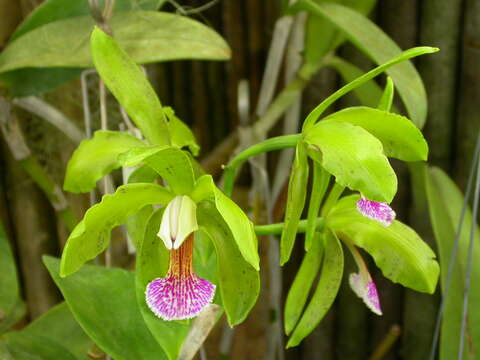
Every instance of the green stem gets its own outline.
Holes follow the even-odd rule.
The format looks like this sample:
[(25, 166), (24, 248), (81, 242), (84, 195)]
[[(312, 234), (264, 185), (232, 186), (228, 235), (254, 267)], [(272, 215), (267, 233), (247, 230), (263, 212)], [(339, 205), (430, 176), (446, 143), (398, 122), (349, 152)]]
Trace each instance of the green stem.
[[(285, 223), (274, 223), (276, 224), (262, 225), (258, 225), (254, 227), (256, 235), (280, 235), (285, 227)], [(304, 220), (300, 220), (298, 227), (297, 232), (301, 233), (305, 233), (307, 228), (307, 219)], [(316, 230), (321, 231), (324, 226), (324, 218), (318, 217), (316, 220)]]
[(399, 63), (420, 55), (438, 51), (438, 48), (421, 47), (410, 49), (404, 52), (399, 56), (375, 68), (342, 87), (331, 95), (321, 103), (312, 111), (310, 113), (305, 120), (303, 125), (302, 132), (304, 132), (311, 128), (326, 109), (341, 97), (368, 81), (379, 75), (392, 66)]
[(343, 192), (345, 188), (344, 186), (340, 185), (336, 182), (329, 194), (322, 209), (321, 214), (323, 216), (325, 216), (337, 202), (337, 201)]
[(224, 169), (224, 191), (227, 196), (231, 197), (233, 189), (236, 173), (243, 163), (253, 156), (268, 152), (293, 147), (295, 147), (302, 138), (302, 134), (293, 134), (295, 135), (290, 135), (275, 137), (265, 140), (248, 148), (236, 155)]

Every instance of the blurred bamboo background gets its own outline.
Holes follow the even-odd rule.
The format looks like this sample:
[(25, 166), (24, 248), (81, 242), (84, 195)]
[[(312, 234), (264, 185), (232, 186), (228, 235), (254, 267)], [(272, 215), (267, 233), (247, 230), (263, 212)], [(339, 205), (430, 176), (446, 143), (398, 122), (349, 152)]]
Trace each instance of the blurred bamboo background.
[[(418, 59), (416, 65), (424, 81), (429, 101), (428, 121), (424, 131), (430, 145), (430, 163), (442, 167), (464, 188), (480, 120), (480, 0), (381, 0), (370, 17), (404, 49), (418, 45), (438, 46), (442, 52)], [(187, 61), (147, 66), (148, 73), (164, 105), (172, 106), (179, 117), (192, 126), (201, 145), (204, 159), (228, 134), (236, 130), (239, 123), (237, 107), (237, 87), (240, 80), (247, 79), (249, 84), (251, 110), (256, 106), (267, 53), (275, 21), (280, 15), (280, 0), (223, 0), (203, 12), (192, 11), (190, 16), (213, 27), (225, 37), (232, 49), (233, 59), (226, 63)], [(360, 360), (369, 358), (382, 342), (395, 339), (393, 347), (385, 356), (370, 358), (421, 360), (428, 358), (439, 297), (420, 294), (393, 284), (381, 276), (375, 276), (385, 316), (378, 317), (370, 313), (344, 282), (334, 307), (318, 328), (300, 347), (285, 351), (285, 359)], [(60, 300), (60, 296), (41, 262), (41, 254), (59, 255), (67, 233), (48, 200), (14, 159), (2, 141), (0, 156), (0, 215), (12, 242), (23, 286), (23, 294), (28, 306), (28, 320), (35, 318)], [(62, 183), (66, 164), (75, 145), (55, 128), (24, 111), (15, 109), (29, 146), (58, 184)], [(231, 359), (263, 359), (266, 352), (270, 316), (267, 293), (269, 288), (264, 276), (265, 289), (256, 308), (247, 321), (238, 327), (233, 335)], [(411, 224), (430, 245), (434, 246), (424, 195), (411, 193), (408, 169), (396, 164), (401, 188), (393, 206), (401, 219)], [(0, 48), (4, 46), (15, 27), (41, 0), (0, 0)], [(54, 105), (82, 127), (83, 121), (79, 81), (74, 81), (44, 96), (45, 100)], [(301, 113), (305, 114), (342, 83), (330, 69), (322, 69), (306, 89)], [(339, 50), (346, 58), (365, 69), (372, 67), (370, 61), (347, 44)], [(295, 257), (283, 270), (284, 293), (289, 288), (303, 251), (299, 246)], [(225, 334), (220, 325), (206, 345), (210, 358), (218, 358), (218, 343)], [(88, 206), (88, 196), (67, 195), (79, 218)], [(188, 11), (204, 4), (203, 0), (181, 0), (180, 4)], [(220, 175), (221, 158), (210, 169)], [(128, 259), (118, 256), (115, 263), (123, 265), (128, 264)], [(353, 269), (352, 260), (347, 256), (347, 275)], [(346, 98), (339, 106), (355, 103), (356, 99)], [(239, 183), (248, 187), (247, 177)], [(169, 3), (168, 10), (176, 10)]]

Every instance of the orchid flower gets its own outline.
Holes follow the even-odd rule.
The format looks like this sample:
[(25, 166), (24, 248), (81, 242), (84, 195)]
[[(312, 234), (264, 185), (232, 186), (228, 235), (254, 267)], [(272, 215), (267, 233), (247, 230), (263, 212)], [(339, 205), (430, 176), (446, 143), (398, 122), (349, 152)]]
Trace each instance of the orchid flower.
[(392, 208), (386, 203), (372, 201), (362, 196), (357, 202), (357, 208), (360, 213), (366, 217), (379, 222), (385, 226), (389, 226), (395, 218), (396, 214)]
[(149, 307), (155, 315), (164, 320), (179, 320), (192, 318), (196, 316), (213, 300), (216, 286), (207, 280), (198, 277), (193, 269), (194, 232), (198, 230), (196, 215), (196, 205), (192, 199), (187, 196), (176, 196), (167, 206), (162, 219), (158, 235), (170, 252), (170, 260), (169, 269), (165, 277), (155, 279), (148, 284), (146, 290), (146, 301)]
[(378, 315), (382, 315), (382, 313), (379, 298), (376, 286), (360, 253), (353, 245), (346, 243), (358, 267), (359, 272), (350, 274), (349, 281), (350, 286), (357, 296), (360, 297), (371, 311)]

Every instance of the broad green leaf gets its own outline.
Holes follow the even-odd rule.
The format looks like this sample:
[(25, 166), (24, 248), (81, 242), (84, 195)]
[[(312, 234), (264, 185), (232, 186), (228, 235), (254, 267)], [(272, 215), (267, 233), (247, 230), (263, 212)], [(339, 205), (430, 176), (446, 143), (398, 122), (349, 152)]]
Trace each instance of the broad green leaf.
[(194, 191), (190, 195), (196, 203), (206, 200), (212, 202), (228, 226), (239, 249), (245, 260), (252, 265), (254, 269), (259, 270), (259, 259), (257, 247), (258, 247), (257, 240), (252, 223), (246, 215), (238, 205), (222, 193), (216, 186), (211, 175), (204, 175), (197, 180)]
[(0, 84), (8, 90), (10, 96), (15, 97), (22, 97), (42, 94), (55, 89), (61, 85), (78, 77), (84, 69), (82, 68), (65, 68), (61, 67), (53, 68), (36, 68), (29, 67), (8, 71), (0, 74)]
[(304, 208), (307, 190), (308, 176), (309, 171), (307, 153), (306, 154), (305, 144), (299, 143), (296, 148), (295, 157), (290, 176), (288, 190), (288, 195), (284, 220), (285, 225), (281, 236), (280, 249), (280, 264), (283, 265), (289, 260), (297, 234), (298, 225)]
[(93, 341), (89, 338), (74, 318), (73, 315), (65, 302), (57, 305), (31, 323), (25, 328), (15, 334), (27, 335), (40, 341), (45, 338), (66, 348), (73, 355), (78, 359), (85, 360), (91, 359), (87, 354), (93, 345)]
[(433, 252), (414, 230), (399, 221), (395, 221), (387, 227), (376, 221), (363, 216), (355, 206), (360, 196), (352, 195), (341, 199), (328, 214), (326, 221), (326, 226), (336, 233), (342, 240), (347, 241), (358, 247), (362, 248), (372, 256), (377, 266), (381, 269), (384, 276), (392, 281), (420, 292), (434, 293), (439, 275), (439, 267)]
[[(141, 64), (185, 59), (208, 60), (228, 60), (230, 56), (230, 50), (224, 39), (209, 27), (192, 19), (171, 13), (151, 11), (136, 11), (115, 13), (109, 23), (117, 41), (136, 62)], [(32, 30), (11, 43), (5, 49), (0, 56), (0, 72), (29, 67), (61, 67), (88, 68), (93, 66), (88, 40), (94, 27), (94, 22), (90, 16), (79, 16), (72, 18), (53, 22)]]
[[(26, 19), (19, 25), (9, 40), (12, 41), (33, 30), (41, 26), (57, 21), (83, 15), (90, 15), (90, 9), (88, 1), (82, 0), (78, 1), (64, 0), (47, 0), (42, 3), (32, 11)], [(157, 10), (165, 0), (115, 0), (114, 13), (125, 11)], [(100, 8), (102, 8), (104, 1), (99, 1)]]
[(333, 303), (339, 289), (342, 279), (344, 263), (343, 252), (340, 242), (334, 235), (327, 231), (324, 240), (324, 254), (322, 267), (320, 273), (320, 278), (315, 291), (309, 303), (298, 324), (295, 328), (287, 344), (287, 348), (296, 346), (316, 328)]
[(154, 145), (170, 145), (170, 138), (168, 128), (161, 104), (154, 90), (143, 72), (119, 45), (112, 38), (96, 27), (93, 31), (91, 37), (91, 50), (94, 64), (100, 76), (110, 90), (145, 137)]
[(10, 332), (3, 336), (7, 349), (14, 360), (55, 360), (59, 359), (66, 360), (79, 360), (69, 350), (69, 349), (58, 342), (45, 337), (39, 337), (31, 335), (27, 333), (19, 332)]
[[(360, 77), (366, 73), (361, 69), (344, 59), (335, 56), (326, 60), (326, 65), (332, 67), (338, 72), (345, 83), (348, 83)], [(360, 102), (365, 106), (374, 107), (378, 104), (378, 101), (381, 97), (382, 91), (379, 85), (373, 80), (369, 80), (353, 90), (353, 92)]]
[(155, 147), (135, 148), (130, 150), (119, 156), (119, 162), (124, 166), (135, 166), (143, 162), (156, 171), (168, 184), (176, 194), (187, 194), (192, 191), (195, 183), (194, 175), (194, 171), (192, 167), (191, 160), (187, 153), (177, 148), (166, 146), (157, 146)]
[(260, 289), (260, 283), (259, 272), (254, 269), (245, 260), (235, 243), (233, 231), (222, 218), (221, 213), (210, 203), (205, 201), (198, 205), (197, 217), (200, 229), (210, 238), (214, 245), (217, 256), (217, 273), (223, 306), (226, 312), (229, 324), (233, 326), (244, 321), (250, 311), (256, 302)]
[[(79, 76), (84, 69), (80, 68), (23, 68), (4, 73), (0, 75), (0, 81), (4, 86), (8, 88), (11, 95), (19, 97), (24, 96), (37, 95), (54, 89), (62, 84)], [(90, 11), (88, 1), (84, 0), (77, 1), (65, 0), (48, 0), (39, 5), (24, 21), (10, 38), (10, 43), (26, 33), (44, 25), (57, 21), (83, 15), (89, 15)], [(164, 1), (162, 0), (116, 0), (114, 14), (123, 11), (156, 10)], [(101, 0), (99, 5), (102, 6)]]
[(361, 127), (345, 122), (331, 121), (321, 121), (305, 134), (305, 142), (321, 153), (321, 164), (325, 170), (335, 176), (336, 182), (353, 190), (359, 191), (370, 200), (390, 203), (395, 195), (397, 188), (397, 178), (384, 153), (382, 143), (375, 137)]
[(153, 312), (149, 309), (145, 300), (145, 293), (148, 283), (156, 278), (165, 276), (168, 269), (169, 259), (169, 253), (162, 242), (157, 236), (161, 220), (163, 213), (163, 209), (158, 209), (148, 220), (148, 225), (144, 234), (144, 239), (137, 251), (136, 274), (136, 295), (140, 310), (146, 325), (153, 336), (163, 349), (170, 360), (177, 359), (178, 354), (190, 328), (190, 321), (165, 321), (155, 316)]
[(91, 207), (86, 213), (83, 219), (75, 228), (70, 235), (65, 246), (62, 256), (61, 263), (61, 276), (63, 277), (73, 273), (79, 269), (85, 262), (94, 258), (108, 247), (110, 240), (110, 232), (114, 227), (125, 223), (129, 215), (138, 211), (145, 206), (151, 204), (167, 204), (174, 196), (171, 192), (159, 185), (146, 183), (135, 183), (124, 185), (119, 187), (114, 194), (104, 196), (101, 202)]
[(317, 223), (317, 219), (319, 215), (320, 206), (324, 197), (326, 191), (330, 180), (330, 174), (324, 170), (322, 168), (318, 161), (313, 161), (313, 178), (312, 187), (308, 209), (307, 222), (307, 228), (305, 234), (305, 251), (309, 251), (314, 239)]
[[(338, 27), (351, 42), (374, 61), (378, 64), (382, 64), (401, 54), (401, 49), (376, 25), (366, 17), (347, 7), (337, 4), (324, 2), (320, 3), (316, 3), (312, 0), (300, 0), (294, 4), (294, 10), (305, 10), (314, 14), (320, 16)], [(411, 118), (419, 128), (423, 127), (427, 113), (427, 100), (424, 86), (418, 73), (410, 62), (404, 62), (386, 71), (393, 79)]]
[(145, 324), (140, 312), (135, 294), (134, 273), (120, 269), (110, 269), (98, 266), (88, 265), (83, 268), (77, 273), (67, 278), (62, 278), (59, 274), (59, 260), (45, 255), (44, 262), (56, 284), (60, 289), (70, 309), (79, 323), (91, 339), (103, 350), (116, 360), (130, 360), (134, 359), (151, 360), (167, 359), (161, 347), (155, 340)]
[(188, 147), (190, 151), (194, 156), (198, 156), (199, 150), (200, 152), (200, 147), (197, 143), (194, 135), (188, 126), (179, 119), (175, 114), (173, 109), (169, 107), (163, 107), (164, 113), (168, 120), (168, 125), (170, 133), (172, 144), (180, 148), (184, 147)]
[(332, 114), (327, 117), (323, 121), (329, 120), (343, 122), (359, 126), (366, 130), (371, 134), (381, 141), (385, 155), (405, 161), (423, 161), (427, 160), (428, 154), (428, 145), (421, 132), (408, 118), (385, 111), (367, 107), (351, 107)]
[(289, 290), (285, 304), (284, 315), (284, 321), (285, 333), (289, 336), (296, 325), (304, 309), (311, 288), (320, 268), (323, 252), (323, 235), (317, 232), (312, 242), (310, 250), (305, 254), (301, 265)]
[(25, 315), (27, 311), (25, 303), (23, 300), (19, 300), (10, 311), (8, 315), (6, 315), (0, 323), (0, 335), (4, 332), (10, 329), (20, 321)]
[[(305, 59), (307, 63), (317, 63), (323, 59), (327, 53), (334, 50), (345, 41), (345, 38), (331, 22), (320, 16), (316, 16), (315, 14), (310, 14), (307, 21), (306, 30)], [(340, 3), (358, 12), (359, 14), (366, 15), (370, 12), (376, 3), (376, 0), (313, 0), (318, 3), (325, 2)]]
[(143, 141), (127, 133), (115, 131), (110, 131), (100, 130), (95, 132), (93, 139), (83, 140), (73, 154), (68, 163), (64, 183), (64, 189), (71, 192), (78, 193), (87, 192), (96, 187), (96, 182), (115, 169), (120, 167), (121, 165), (117, 159), (118, 155), (135, 147), (147, 146)]
[[(442, 291), (445, 292), (449, 263), (453, 248), (456, 232), (458, 228), (464, 200), (462, 193), (451, 179), (441, 169), (433, 167), (426, 171), (427, 194), (431, 220), (439, 253), (441, 269), (441, 277)], [(468, 252), (472, 222), (472, 215), (470, 209), (467, 209), (459, 238), (458, 249), (449, 290), (447, 296), (443, 315), (440, 342), (440, 360), (456, 359), (460, 341), (460, 333), (464, 295), (464, 291)], [(480, 257), (480, 229), (475, 225), (474, 230), (473, 266), (470, 285), (469, 306), (467, 317), (465, 349), (465, 359), (477, 359), (480, 355), (480, 351), (476, 346), (480, 341), (480, 310), (475, 304), (480, 303), (480, 265), (478, 261)]]
[(20, 293), (17, 272), (15, 263), (8, 239), (2, 224), (0, 222), (0, 306), (0, 312), (2, 316), (0, 319), (0, 333), (6, 330), (22, 317), (24, 315), (25, 311), (18, 312), (18, 306), (25, 310), (21, 305), (22, 301), (20, 297)]
[(391, 111), (394, 95), (394, 84), (392, 78), (388, 76), (384, 91), (383, 92), (381, 97), (377, 106), (377, 109), (385, 111)]

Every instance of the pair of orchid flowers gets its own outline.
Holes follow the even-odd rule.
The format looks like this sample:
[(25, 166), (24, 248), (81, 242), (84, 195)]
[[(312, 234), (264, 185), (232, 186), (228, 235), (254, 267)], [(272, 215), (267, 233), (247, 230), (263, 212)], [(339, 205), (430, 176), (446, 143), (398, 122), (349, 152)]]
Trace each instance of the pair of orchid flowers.
[[(196, 215), (196, 204), (190, 197), (183, 195), (178, 195), (167, 206), (163, 216), (158, 234), (165, 246), (170, 252), (170, 260), (168, 272), (165, 277), (155, 279), (148, 284), (146, 290), (146, 302), (153, 313), (158, 317), (167, 321), (189, 319), (198, 315), (214, 298), (216, 286), (207, 280), (201, 278), (196, 275), (193, 268), (193, 252), (194, 232), (198, 230)], [(359, 273), (352, 273), (349, 278), (350, 285), (353, 290), (375, 314), (382, 315), (377, 289), (360, 254), (356, 248), (349, 246), (359, 269)], [(365, 216), (381, 223), (385, 226), (389, 226), (395, 218), (395, 212), (385, 203), (371, 201), (363, 197), (357, 201), (357, 210)]]

